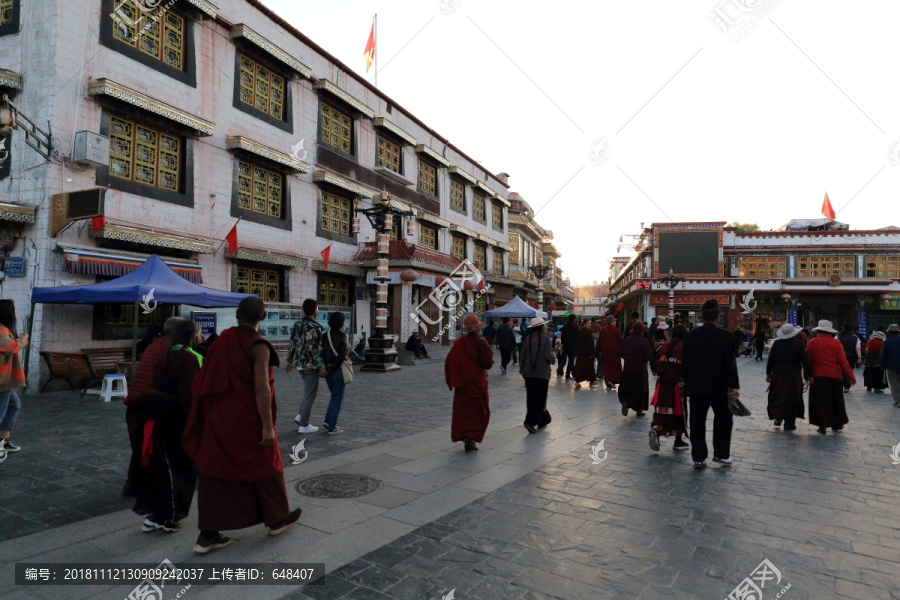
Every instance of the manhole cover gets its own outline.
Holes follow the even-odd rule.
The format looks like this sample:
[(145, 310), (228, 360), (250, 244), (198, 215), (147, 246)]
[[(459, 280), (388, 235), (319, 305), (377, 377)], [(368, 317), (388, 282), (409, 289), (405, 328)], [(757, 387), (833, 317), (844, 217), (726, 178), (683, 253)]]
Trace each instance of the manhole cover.
[(310, 497), (339, 499), (346, 498), (353, 498), (369, 494), (382, 488), (383, 482), (377, 479), (363, 475), (347, 474), (325, 474), (312, 477), (299, 482), (296, 488), (299, 493)]

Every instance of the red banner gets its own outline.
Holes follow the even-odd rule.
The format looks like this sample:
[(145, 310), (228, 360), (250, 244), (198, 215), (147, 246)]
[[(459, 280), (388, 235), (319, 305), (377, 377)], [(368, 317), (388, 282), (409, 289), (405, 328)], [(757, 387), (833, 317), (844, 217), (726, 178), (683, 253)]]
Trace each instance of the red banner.
[[(716, 299), (720, 305), (725, 306), (729, 305), (731, 300), (730, 295), (726, 294), (713, 295), (703, 294), (691, 294), (675, 293), (675, 305), (692, 305), (701, 306), (707, 299)], [(669, 299), (667, 294), (652, 294), (650, 297), (650, 305), (668, 305)]]

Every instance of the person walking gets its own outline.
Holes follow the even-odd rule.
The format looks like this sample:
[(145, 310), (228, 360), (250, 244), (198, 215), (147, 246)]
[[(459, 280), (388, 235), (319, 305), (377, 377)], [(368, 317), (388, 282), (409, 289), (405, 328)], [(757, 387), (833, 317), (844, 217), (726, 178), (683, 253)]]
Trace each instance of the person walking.
[(657, 329), (660, 325), (660, 321), (658, 317), (652, 317), (648, 328), (647, 329), (648, 337), (651, 341), (655, 340), (655, 334)]
[(803, 398), (803, 380), (812, 379), (812, 367), (800, 334), (801, 330), (788, 323), (781, 327), (771, 348), (766, 366), (766, 380), (769, 384), (767, 411), (769, 419), (773, 419), (775, 427), (780, 427), (783, 421), (785, 431), (796, 430), (796, 418), (805, 419), (805, 410)]
[(317, 432), (319, 427), (310, 424), (311, 411), (318, 392), (319, 380), (327, 375), (322, 357), (323, 345), (323, 327), (316, 321), (319, 311), (316, 299), (306, 298), (302, 305), (304, 317), (293, 325), (287, 358), (286, 373), (290, 374), (295, 364), (303, 383), (303, 395), (294, 422), (299, 426), (298, 433), (305, 434)]
[(578, 332), (576, 357), (575, 358), (575, 366), (573, 372), (573, 378), (575, 382), (575, 388), (579, 389), (582, 381), (588, 381), (590, 386), (598, 385), (595, 364), (594, 365), (595, 351), (594, 342), (588, 322), (584, 322)]
[(897, 324), (890, 324), (885, 333), (887, 337), (882, 346), (880, 357), (880, 363), (886, 374), (893, 401), (894, 407), (900, 407), (900, 326)]
[(683, 439), (686, 429), (681, 378), (681, 360), (684, 338), (688, 330), (682, 325), (674, 327), (671, 340), (663, 344), (658, 351), (656, 360), (657, 364), (656, 369), (658, 376), (656, 389), (650, 404), (655, 408), (649, 436), (650, 448), (657, 452), (660, 448), (659, 436), (668, 437), (674, 434), (675, 438), (673, 449), (677, 451), (684, 451), (690, 447)]
[(7, 453), (19, 452), (22, 448), (13, 443), (10, 437), (21, 411), (21, 401), (16, 391), (26, 385), (26, 379), (19, 352), (28, 345), (29, 338), (28, 334), (17, 334), (17, 310), (12, 300), (0, 300), (0, 451)]
[(182, 441), (186, 421), (193, 401), (192, 386), (201, 366), (200, 359), (189, 349), (197, 327), (192, 320), (175, 317), (166, 321), (164, 328), (169, 345), (166, 355), (158, 362), (150, 389), (135, 398), (130, 406), (132, 413), (130, 424), (131, 458), (129, 469), (135, 497), (134, 513), (146, 516), (142, 525), (142, 532), (164, 531), (170, 533), (180, 530), (180, 521), (188, 515), (197, 482), (196, 468), (183, 448)]
[(729, 467), (733, 462), (730, 453), (733, 417), (728, 405), (728, 399), (739, 397), (739, 379), (736, 359), (733, 352), (733, 337), (731, 333), (718, 327), (720, 308), (717, 300), (709, 299), (701, 306), (702, 326), (689, 330), (685, 337), (682, 350), (682, 370), (686, 393), (689, 397), (690, 409), (689, 419), (692, 445), (692, 459), (695, 468), (700, 469), (707, 467), (708, 449), (706, 438), (706, 423), (709, 410), (713, 409), (713, 461)]
[(835, 337), (838, 333), (833, 327), (832, 321), (820, 320), (818, 326), (812, 330), (818, 335), (808, 343), (806, 351), (812, 366), (812, 380), (809, 393), (809, 423), (818, 426), (818, 432), (824, 435), (829, 427), (835, 432), (842, 430), (844, 425), (849, 422), (846, 412), (843, 393), (856, 383), (856, 378), (846, 356), (844, 346)]
[(300, 509), (290, 510), (285, 485), (282, 459), (275, 430), (277, 407), (274, 386), (274, 369), (280, 365), (278, 355), (271, 343), (258, 334), (259, 322), (267, 316), (263, 302), (258, 297), (247, 297), (240, 302), (236, 312), (238, 325), (223, 331), (210, 351), (191, 390), (194, 398), (184, 432), (183, 446), (198, 470), (198, 526), (200, 533), (192, 551), (201, 555), (228, 545), (234, 540), (221, 534), (222, 530), (242, 529), (263, 522), (271, 535), (278, 535), (296, 523), (302, 514)]
[(510, 318), (506, 317), (502, 317), (500, 326), (497, 330), (496, 338), (501, 357), (501, 362), (500, 369), (503, 374), (507, 373), (507, 368), (512, 358), (512, 352), (516, 345), (515, 334), (510, 324)]
[[(851, 369), (854, 369), (861, 364), (861, 351), (862, 343), (859, 337), (854, 331), (853, 326), (849, 323), (844, 323), (841, 332), (837, 337), (843, 349), (847, 361)], [(844, 392), (847, 393), (851, 390), (847, 380), (845, 378), (844, 383)]]
[(739, 357), (742, 349), (742, 345), (744, 340), (744, 333), (739, 325), (733, 332), (734, 338), (734, 349), (735, 357)]
[(554, 353), (556, 356), (557, 366), (556, 373), (557, 377), (563, 377), (565, 366), (566, 368), (567, 357), (562, 344), (560, 340), (556, 340), (554, 348)]
[(497, 332), (493, 319), (487, 319), (487, 325), (483, 331), (483, 337), (490, 347), (495, 344), (495, 340)]
[(454, 393), (451, 428), (451, 442), (463, 441), (465, 452), (478, 451), (477, 443), (482, 443), (490, 418), (487, 370), (494, 366), (493, 353), (483, 338), (477, 334), (483, 325), (475, 314), (468, 314), (463, 321), (463, 330), (465, 334), (456, 341), (447, 356), (445, 363), (445, 382)]
[(342, 365), (348, 354), (348, 345), (347, 336), (342, 330), (346, 319), (342, 312), (335, 311), (330, 314), (328, 319), (329, 331), (324, 334), (323, 351), (322, 359), (325, 366), (325, 380), (331, 394), (323, 425), (323, 429), (330, 435), (342, 434), (344, 430), (337, 426), (338, 419), (344, 398), (346, 386), (344, 381)]
[(887, 387), (885, 372), (881, 365), (880, 358), (881, 352), (886, 336), (883, 331), (877, 330), (866, 343), (863, 358), (863, 363), (864, 367), (863, 376), (864, 384), (868, 392), (882, 393)]
[(523, 426), (531, 433), (535, 433), (537, 429), (547, 426), (551, 421), (551, 416), (546, 407), (551, 367), (556, 361), (551, 338), (545, 332), (546, 321), (540, 317), (535, 317), (530, 323), (526, 334), (523, 340), (519, 370), (525, 381), (526, 393), (526, 414)]
[(621, 351), (623, 342), (622, 334), (616, 326), (615, 316), (609, 314), (606, 318), (606, 325), (601, 332), (598, 338), (598, 349), (599, 357), (602, 362), (602, 370), (607, 390), (615, 390), (617, 385), (622, 381)]
[(567, 319), (566, 323), (563, 327), (561, 334), (561, 340), (564, 352), (566, 356), (566, 379), (571, 378), (575, 365), (575, 361), (578, 351), (578, 344), (579, 328), (576, 322), (576, 318), (574, 314), (570, 314)]
[(522, 331), (523, 329), (520, 325), (518, 319), (513, 319), (512, 324), (512, 328), (514, 335), (515, 345), (512, 351), (512, 360), (513, 364), (518, 364), (523, 338)]
[(766, 344), (768, 338), (767, 329), (761, 321), (757, 323), (757, 327), (753, 337), (752, 342), (756, 349), (755, 361), (764, 362), (765, 359), (763, 357)]
[(633, 323), (628, 337), (626, 337), (622, 345), (622, 358), (624, 362), (624, 367), (622, 373), (622, 382), (618, 389), (618, 395), (622, 410), (622, 415), (627, 416), (629, 409), (634, 410), (638, 417), (643, 417), (645, 412), (649, 407), (649, 392), (648, 365), (654, 356), (653, 349), (650, 342), (645, 335), (645, 326), (638, 321)]

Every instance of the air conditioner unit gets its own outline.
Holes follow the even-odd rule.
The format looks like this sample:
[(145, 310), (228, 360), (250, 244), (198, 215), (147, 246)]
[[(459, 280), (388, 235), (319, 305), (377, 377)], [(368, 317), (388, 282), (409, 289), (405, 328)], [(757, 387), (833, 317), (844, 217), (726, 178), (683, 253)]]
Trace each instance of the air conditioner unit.
[(109, 156), (110, 152), (109, 137), (88, 131), (81, 131), (76, 134), (75, 139), (72, 160), (76, 162), (88, 164), (97, 167), (102, 167), (109, 166)]
[(66, 193), (54, 194), (51, 199), (52, 205), (50, 225), (50, 237), (55, 237), (64, 226), (73, 221), (100, 216), (104, 214), (105, 189), (98, 187), (80, 191)]

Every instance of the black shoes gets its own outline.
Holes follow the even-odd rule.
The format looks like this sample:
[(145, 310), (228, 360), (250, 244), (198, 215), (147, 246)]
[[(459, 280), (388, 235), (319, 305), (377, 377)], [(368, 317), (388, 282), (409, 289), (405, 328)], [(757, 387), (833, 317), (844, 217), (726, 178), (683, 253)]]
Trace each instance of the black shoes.
[(537, 430), (534, 425), (533, 425), (526, 423), (523, 425), (530, 434), (536, 433)]
[(689, 449), (691, 447), (682, 439), (676, 439), (674, 444), (673, 449), (677, 451), (684, 451)]
[(298, 508), (294, 510), (283, 520), (269, 528), (268, 534), (271, 536), (276, 536), (283, 532), (295, 524), (299, 520), (302, 510)]
[(623, 402), (621, 404), (621, 412), (622, 416), (627, 416), (628, 414), (628, 407), (627, 403)]
[(774, 422), (774, 426), (777, 427), (781, 426), (782, 422), (782, 419), (775, 419)]
[(205, 554), (209, 552), (226, 546), (233, 542), (233, 539), (227, 537), (218, 532), (216, 532), (215, 536), (208, 538), (201, 533), (198, 537), (196, 544), (193, 548), (193, 552), (199, 554)]

